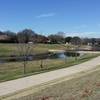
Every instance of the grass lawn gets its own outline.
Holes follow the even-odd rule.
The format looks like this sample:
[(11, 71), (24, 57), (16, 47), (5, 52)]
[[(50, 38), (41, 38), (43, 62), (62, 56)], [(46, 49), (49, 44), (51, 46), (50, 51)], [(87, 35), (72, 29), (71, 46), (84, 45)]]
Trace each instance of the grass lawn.
[(39, 89), (35, 89), (36, 87), (30, 89), (25, 90), (21, 95), (21, 93), (13, 95), (14, 96), (10, 97), (7, 98), (9, 99), (3, 99), (6, 100), (11, 100), (12, 97), (15, 98), (15, 99), (12, 100), (100, 100), (100, 66), (97, 67), (97, 68), (87, 72), (82, 72), (72, 76), (74, 77), (69, 80), (65, 80), (67, 79), (66, 77), (58, 80), (58, 83), (56, 79), (56, 83), (54, 82), (49, 83), (51, 82), (49, 82), (40, 86), (37, 87)]
[[(84, 62), (92, 58), (98, 56), (94, 54), (95, 55), (91, 54), (93, 55), (90, 54), (88, 54), (86, 55), (81, 57), (80, 59), (80, 56), (76, 62), (75, 58), (71, 58), (67, 60), (55, 59), (51, 59), (43, 60), (43, 68), (41, 68), (41, 61), (37, 60), (38, 61), (29, 61), (28, 66), (27, 64), (26, 71), (27, 71), (26, 74), (23, 74), (23, 62), (12, 62), (1, 64), (0, 65), (0, 82), (3, 82), (9, 80), (18, 78), (26, 76), (40, 73), (49, 71), (58, 69), (63, 68), (64, 68), (77, 64)], [(72, 46), (65, 46), (65, 44), (34, 44), (33, 46), (32, 44), (33, 51), (31, 52), (36, 53), (44, 53), (48, 52), (49, 49), (54, 49), (69, 50), (67, 49), (74, 47)], [(0, 56), (5, 57), (3, 56), (12, 55), (14, 54), (14, 55), (18, 54), (18, 51), (17, 44), (0, 44)]]
[(23, 74), (23, 62), (12, 62), (1, 64), (0, 65), (0, 82), (3, 82), (9, 80), (18, 78), (26, 76), (40, 73), (49, 71), (58, 69), (63, 68), (64, 68), (77, 64), (84, 62), (93, 58), (99, 55), (93, 54), (87, 54), (85, 55), (77, 58), (79, 59), (75, 60), (75, 58), (71, 58), (67, 60), (55, 59), (49, 59), (43, 60), (43, 68), (41, 68), (40, 63), (41, 65), (41, 61), (40, 60), (34, 61), (29, 61), (29, 62), (26, 67), (26, 72), (27, 70), (26, 74)]
[[(56, 49), (67, 50), (71, 48), (73, 48), (73, 46), (72, 45), (68, 46), (65, 46), (65, 44), (33, 44), (32, 47), (32, 52), (36, 54), (37, 53), (44, 53), (48, 52), (49, 49)], [(18, 50), (18, 45), (16, 44), (0, 44), (0, 56), (6, 56), (13, 55), (17, 55), (19, 53)]]

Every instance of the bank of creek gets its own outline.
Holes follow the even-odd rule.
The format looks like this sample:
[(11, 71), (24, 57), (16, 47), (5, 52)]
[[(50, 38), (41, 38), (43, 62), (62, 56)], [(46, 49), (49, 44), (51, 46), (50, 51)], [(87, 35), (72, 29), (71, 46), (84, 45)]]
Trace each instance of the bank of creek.
[(70, 57), (80, 56), (80, 53), (66, 51), (63, 51), (59, 52), (49, 52), (41, 54), (36, 54), (26, 55), (20, 56), (16, 55), (4, 56), (0, 56), (0, 64), (8, 62), (13, 62), (20, 61), (18, 62), (25, 60), (30, 61), (37, 60), (41, 60), (45, 59), (43, 60), (48, 59), (68, 59)]

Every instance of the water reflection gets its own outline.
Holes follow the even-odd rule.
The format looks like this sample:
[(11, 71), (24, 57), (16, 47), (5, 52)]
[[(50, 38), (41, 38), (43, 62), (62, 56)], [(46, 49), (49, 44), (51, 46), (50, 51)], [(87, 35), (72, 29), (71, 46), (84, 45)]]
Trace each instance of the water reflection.
[(37, 60), (50, 59), (67, 59), (65, 58), (69, 59), (67, 58), (72, 57), (80, 56), (80, 54), (75, 52), (62, 52), (58, 53), (53, 53), (41, 54), (35, 55), (21, 56), (14, 56), (6, 57), (4, 58), (3, 56), (3, 60), (1, 56), (0, 58), (0, 63), (11, 62), (19, 61), (28, 60), (28, 61)]

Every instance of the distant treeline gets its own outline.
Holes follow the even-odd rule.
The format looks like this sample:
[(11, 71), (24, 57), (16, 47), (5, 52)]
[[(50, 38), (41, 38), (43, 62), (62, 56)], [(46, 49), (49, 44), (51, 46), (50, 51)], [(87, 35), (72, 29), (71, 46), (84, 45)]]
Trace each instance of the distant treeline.
[(37, 43), (45, 43), (58, 44), (62, 43), (71, 44), (69, 43), (76, 45), (82, 44), (86, 44), (86, 45), (88, 44), (95, 45), (93, 44), (98, 45), (100, 44), (100, 38), (81, 38), (77, 36), (71, 37), (73, 36), (70, 36), (66, 37), (66, 34), (63, 32), (59, 32), (55, 34), (52, 34), (48, 36), (42, 35), (37, 33), (30, 29), (25, 29), (21, 31), (16, 33), (15, 32), (7, 31), (4, 32), (0, 31), (0, 43), (15, 43), (22, 42), (26, 43), (30, 42)]

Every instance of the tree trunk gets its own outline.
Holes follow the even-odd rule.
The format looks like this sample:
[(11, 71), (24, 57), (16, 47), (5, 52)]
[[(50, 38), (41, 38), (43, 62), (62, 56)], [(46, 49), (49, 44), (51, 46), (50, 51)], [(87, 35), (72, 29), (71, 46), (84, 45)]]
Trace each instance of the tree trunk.
[(24, 60), (24, 74), (26, 74), (26, 67), (27, 61), (27, 57), (25, 55)]
[(43, 68), (43, 60), (41, 60), (41, 62), (40, 67)]
[(24, 60), (24, 75), (26, 72), (26, 62)]

